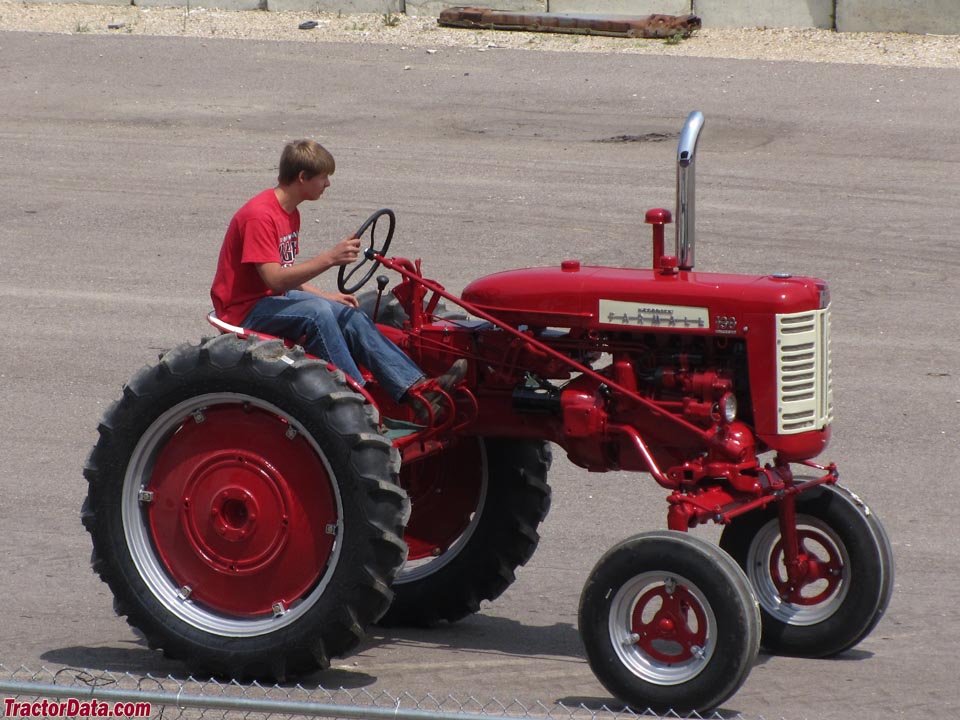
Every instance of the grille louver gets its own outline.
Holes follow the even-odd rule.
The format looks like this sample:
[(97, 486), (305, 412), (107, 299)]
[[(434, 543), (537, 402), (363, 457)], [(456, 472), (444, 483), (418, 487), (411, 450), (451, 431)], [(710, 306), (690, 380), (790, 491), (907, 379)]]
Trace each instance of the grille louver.
[(778, 430), (780, 434), (792, 434), (821, 429), (829, 425), (833, 420), (830, 333), (830, 320), (829, 307), (821, 310), (777, 316)]

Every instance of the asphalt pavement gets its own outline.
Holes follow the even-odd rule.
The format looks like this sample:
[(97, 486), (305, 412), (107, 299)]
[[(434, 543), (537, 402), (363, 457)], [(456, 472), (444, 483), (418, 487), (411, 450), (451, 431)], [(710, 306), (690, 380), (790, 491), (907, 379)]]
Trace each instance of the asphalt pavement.
[[(0, 400), (0, 578), (4, 592), (0, 662), (7, 667), (83, 667), (162, 675), (182, 669), (146, 647), (112, 610), (110, 593), (89, 569), (90, 542), (78, 519), (86, 487), (81, 472), (101, 415), (133, 372), (166, 348), (207, 335), (208, 289), (226, 222), (244, 200), (273, 183), (281, 146), (291, 138), (314, 136), (335, 154), (338, 166), (326, 196), (303, 209), (302, 252), (310, 253), (349, 234), (376, 208), (392, 207), (399, 223), (391, 254), (423, 259), (426, 273), (454, 291), (489, 272), (574, 258), (592, 264), (647, 266), (651, 260), (646, 208), (673, 205), (677, 132), (691, 109), (705, 112), (697, 174), (697, 270), (754, 273), (785, 271), (822, 277), (832, 285), (835, 416), (833, 443), (822, 458), (839, 463), (842, 482), (864, 498), (887, 526), (898, 564), (893, 602), (883, 621), (858, 647), (828, 661), (762, 656), (745, 684), (723, 709), (750, 718), (953, 718), (960, 715), (955, 653), (960, 641), (960, 532), (957, 528), (960, 404), (960, 257), (956, 245), (960, 216), (960, 72), (953, 70), (478, 49), (441, 49), (113, 36), (1, 33), (0, 38)], [(589, 474), (570, 465), (556, 448), (553, 509), (542, 527), (542, 545), (508, 592), (471, 619), (432, 630), (375, 630), (361, 650), (308, 682), (387, 691), (574, 704), (611, 702), (588, 668), (576, 631), (577, 602), (586, 575), (605, 550), (630, 534), (666, 526), (665, 494), (647, 475)]]

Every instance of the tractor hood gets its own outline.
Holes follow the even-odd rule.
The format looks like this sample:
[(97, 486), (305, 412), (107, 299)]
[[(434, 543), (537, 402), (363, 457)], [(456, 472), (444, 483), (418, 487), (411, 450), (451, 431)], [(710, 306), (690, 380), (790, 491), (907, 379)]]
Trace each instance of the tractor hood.
[(534, 268), (501, 272), (478, 279), (466, 287), (462, 295), (464, 300), (508, 323), (529, 326), (611, 329), (628, 326), (698, 332), (720, 332), (738, 335), (746, 315), (769, 315), (802, 312), (826, 307), (829, 301), (827, 284), (814, 278), (786, 276), (751, 276), (683, 271), (668, 273), (653, 270), (588, 266), (569, 260), (558, 267)]

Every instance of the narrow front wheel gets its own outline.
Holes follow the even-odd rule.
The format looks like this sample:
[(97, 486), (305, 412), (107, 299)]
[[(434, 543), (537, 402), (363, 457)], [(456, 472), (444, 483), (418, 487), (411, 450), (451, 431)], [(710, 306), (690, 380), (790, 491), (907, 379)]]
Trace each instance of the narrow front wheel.
[(817, 657), (835, 655), (856, 645), (871, 632), (886, 610), (893, 590), (893, 557), (889, 540), (880, 521), (859, 498), (840, 486), (823, 485), (801, 494), (796, 498), (796, 519), (799, 567), (798, 577), (791, 580), (787, 571), (784, 546), (776, 507), (755, 511), (736, 519), (724, 529), (719, 543), (743, 568), (755, 590), (762, 613), (762, 643), (765, 649), (777, 654)]
[(679, 532), (663, 531), (638, 535), (621, 542), (603, 556), (589, 577), (580, 601), (579, 626), (591, 668), (606, 689), (638, 711), (689, 713), (711, 710), (735, 693), (747, 677), (759, 650), (760, 624), (757, 605), (747, 579), (734, 561), (717, 547)]

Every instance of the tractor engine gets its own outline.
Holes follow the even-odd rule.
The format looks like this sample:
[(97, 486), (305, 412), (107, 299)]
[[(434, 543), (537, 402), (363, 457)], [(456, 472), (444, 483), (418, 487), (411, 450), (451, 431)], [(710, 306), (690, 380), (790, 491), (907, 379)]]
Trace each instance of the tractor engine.
[[(699, 127), (685, 127), (678, 151), (676, 255), (664, 252), (664, 229), (673, 219), (668, 209), (653, 209), (645, 214), (654, 234), (652, 268), (586, 267), (576, 260), (564, 260), (559, 266), (508, 271), (481, 278), (468, 285), (461, 296), (472, 309), (518, 329), (537, 342), (532, 344), (506, 333), (479, 333), (479, 356), (496, 360), (481, 365), (484, 387), (513, 385), (513, 410), (518, 413), (550, 411), (560, 419), (550, 438), (565, 447), (574, 462), (595, 471), (613, 468), (674, 471), (668, 484), (677, 488), (686, 476), (698, 482), (713, 472), (735, 477), (750, 464), (757, 469), (756, 453), (775, 451), (779, 462), (806, 461), (820, 454), (828, 444), (832, 410), (828, 287), (822, 280), (785, 274), (757, 276), (694, 272), (694, 159)], [(582, 372), (578, 375), (567, 359), (573, 360)]]
[[(828, 291), (822, 280), (786, 276), (746, 276), (658, 270), (585, 267), (566, 261), (561, 267), (508, 271), (476, 280), (464, 290), (464, 300), (504, 321), (523, 325), (545, 345), (582, 362), (609, 355), (609, 363), (600, 370), (612, 382), (651, 401), (665, 413), (706, 429), (718, 422), (718, 411), (751, 427), (760, 450), (775, 450), (788, 462), (813, 458), (826, 448), (832, 416)], [(542, 380), (564, 380), (570, 370), (529, 349), (501, 372), (509, 378), (520, 368), (531, 370)], [(512, 358), (507, 339), (488, 336), (480, 338), (485, 357)], [(582, 376), (564, 386), (584, 390), (597, 382)], [(540, 390), (531, 387), (529, 404), (521, 392), (518, 408), (531, 407)], [(564, 393), (548, 394), (559, 404)], [(550, 407), (546, 397), (541, 407)]]

